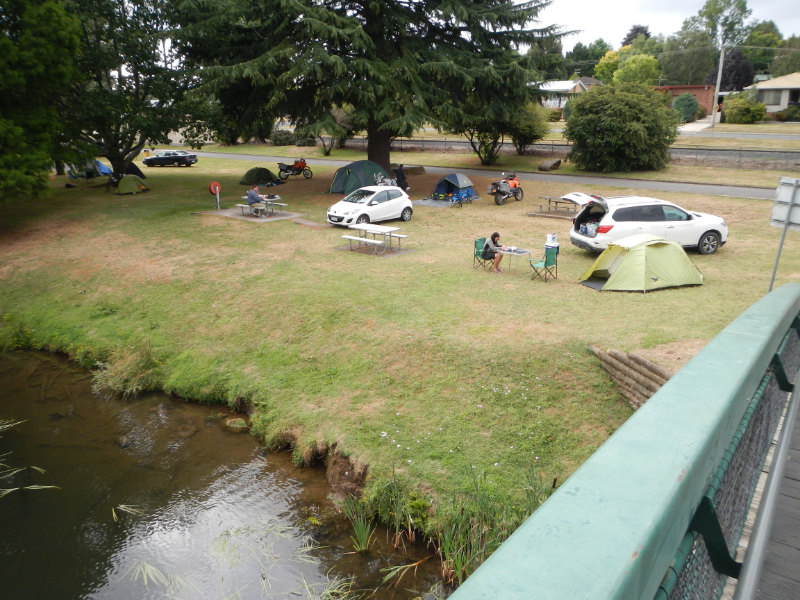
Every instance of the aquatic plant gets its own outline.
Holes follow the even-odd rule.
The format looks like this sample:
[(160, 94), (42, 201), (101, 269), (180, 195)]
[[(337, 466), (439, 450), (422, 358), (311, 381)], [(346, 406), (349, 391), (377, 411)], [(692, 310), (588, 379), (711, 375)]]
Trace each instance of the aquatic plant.
[(344, 501), (343, 506), (345, 514), (353, 526), (354, 534), (351, 538), (356, 552), (363, 553), (368, 551), (375, 529), (372, 519), (371, 512), (365, 502), (352, 496), (347, 496)]
[[(46, 473), (44, 469), (31, 465), (24, 467), (16, 467), (4, 462), (0, 462), (0, 481), (10, 481), (19, 474), (34, 471), (42, 475)], [(61, 489), (57, 486), (53, 485), (31, 484), (7, 488), (0, 488), (0, 499), (13, 492), (18, 491), (53, 489)], [(10, 429), (25, 422), (26, 421), (16, 421), (8, 419), (0, 419), (0, 433)], [(0, 455), (0, 461), (12, 454), (9, 451)]]
[(111, 507), (112, 517), (115, 522), (119, 522), (120, 518), (117, 513), (118, 510), (123, 513), (134, 514), (140, 514), (143, 512), (134, 505), (120, 504), (115, 507)]

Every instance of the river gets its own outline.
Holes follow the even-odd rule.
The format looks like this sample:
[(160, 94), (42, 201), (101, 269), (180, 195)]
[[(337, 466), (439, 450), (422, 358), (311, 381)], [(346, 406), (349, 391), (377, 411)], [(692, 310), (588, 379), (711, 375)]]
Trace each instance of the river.
[[(378, 529), (368, 555), (352, 552), (352, 530), (328, 497), (330, 493), (323, 470), (295, 468), (287, 452), (267, 453), (251, 435), (229, 432), (223, 425), (229, 411), (217, 406), (203, 406), (155, 393), (128, 401), (97, 396), (91, 389), (91, 375), (58, 356), (26, 352), (0, 354), (0, 419), (25, 421), (1, 434), (0, 461), (15, 467), (34, 465), (46, 470), (44, 474), (29, 470), (0, 483), (0, 489), (24, 485), (55, 485), (60, 489), (17, 490), (0, 499), (0, 596), (6, 600), (54, 599), (111, 600), (176, 598), (190, 600), (318, 598), (341, 589), (349, 576), (357, 597), (379, 589), (373, 597), (387, 600), (436, 597), (429, 590), (438, 583), (438, 561), (423, 544), (411, 544), (402, 553), (389, 546), (386, 531)], [(386, 568), (426, 559), (416, 572), (408, 572), (396, 587), (380, 586)]]

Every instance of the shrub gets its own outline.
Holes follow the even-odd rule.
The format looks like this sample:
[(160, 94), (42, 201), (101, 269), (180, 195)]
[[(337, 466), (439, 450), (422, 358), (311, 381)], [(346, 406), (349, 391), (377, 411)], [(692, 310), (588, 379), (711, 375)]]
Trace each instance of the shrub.
[(680, 116), (683, 122), (687, 123), (695, 120), (695, 116), (698, 110), (699, 106), (696, 98), (689, 93), (683, 93), (674, 100), (673, 107)]
[(741, 94), (730, 95), (725, 98), (723, 105), (723, 111), (725, 115), (725, 122), (735, 124), (751, 124), (763, 120), (766, 113), (766, 106), (750, 97), (748, 94), (741, 93)]
[(523, 155), (528, 146), (540, 140), (549, 133), (549, 127), (546, 120), (553, 114), (537, 103), (531, 102), (516, 111), (509, 126), (507, 133), (511, 138), (518, 155)]
[(551, 109), (551, 110), (548, 116), (548, 121), (551, 122), (557, 122), (561, 120), (562, 118), (562, 113), (561, 109)]
[(294, 145), (296, 141), (296, 137), (294, 132), (286, 130), (275, 130), (272, 134), (270, 140), (273, 146), (279, 146)]
[(587, 92), (574, 97), (568, 102), (571, 110), (563, 136), (573, 143), (568, 156), (580, 169), (605, 172), (662, 169), (669, 159), (669, 146), (677, 137), (678, 114), (668, 106), (669, 98), (640, 84), (620, 84), (594, 87)]
[(782, 121), (800, 121), (800, 104), (795, 103), (790, 105), (785, 109), (776, 113), (772, 116), (777, 120)]
[(312, 135), (296, 135), (295, 145), (300, 146), (316, 146), (316, 138)]

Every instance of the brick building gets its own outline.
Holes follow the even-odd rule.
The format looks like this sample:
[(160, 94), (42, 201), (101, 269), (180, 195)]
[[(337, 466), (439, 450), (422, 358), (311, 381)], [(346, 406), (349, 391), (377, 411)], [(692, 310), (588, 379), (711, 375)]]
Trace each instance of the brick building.
[(669, 94), (672, 98), (672, 102), (676, 98), (684, 93), (688, 93), (695, 97), (699, 105), (708, 116), (712, 111), (714, 92), (714, 86), (709, 84), (704, 85), (667, 86), (655, 86), (654, 89)]

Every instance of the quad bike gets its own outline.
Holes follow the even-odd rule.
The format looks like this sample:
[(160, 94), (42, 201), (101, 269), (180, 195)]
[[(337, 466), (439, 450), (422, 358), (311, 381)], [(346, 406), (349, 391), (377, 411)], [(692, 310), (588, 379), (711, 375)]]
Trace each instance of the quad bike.
[(522, 200), (524, 195), (523, 191), (519, 183), (516, 172), (507, 177), (505, 173), (502, 173), (502, 179), (491, 183), (488, 188), (488, 193), (493, 195), (496, 205), (503, 205), (505, 200), (513, 196), (516, 201)]
[(312, 170), (308, 167), (304, 158), (301, 158), (294, 161), (295, 162), (291, 165), (284, 163), (278, 163), (279, 171), (279, 176), (281, 180), (286, 180), (291, 175), (299, 175), (302, 173), (303, 177), (307, 179), (313, 176)]

